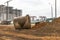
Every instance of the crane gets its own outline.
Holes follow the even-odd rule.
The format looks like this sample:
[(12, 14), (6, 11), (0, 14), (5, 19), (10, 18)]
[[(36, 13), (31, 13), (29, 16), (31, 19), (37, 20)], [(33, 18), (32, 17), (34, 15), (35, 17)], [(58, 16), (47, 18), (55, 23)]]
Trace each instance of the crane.
[(10, 1), (7, 1), (3, 4), (7, 3), (7, 9), (6, 20), (8, 20), (9, 16), (9, 2), (13, 0), (8, 0)]

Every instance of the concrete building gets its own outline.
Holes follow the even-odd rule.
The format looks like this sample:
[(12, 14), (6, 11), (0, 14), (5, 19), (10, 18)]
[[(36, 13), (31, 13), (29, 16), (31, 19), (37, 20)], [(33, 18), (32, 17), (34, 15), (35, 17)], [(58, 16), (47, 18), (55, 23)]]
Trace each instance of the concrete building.
[(12, 20), (13, 18), (13, 7), (6, 7), (6, 20)]
[(0, 21), (7, 20), (13, 20), (14, 17), (21, 16), (22, 14), (22, 10), (14, 9), (12, 8), (14, 7), (8, 7), (4, 5), (0, 5)]
[(31, 21), (35, 21), (35, 18), (38, 18), (35, 16), (31, 16)]
[(22, 15), (22, 10), (14, 9), (13, 9), (13, 14), (14, 16), (12, 17), (17, 17)]
[(0, 20), (6, 20), (6, 10), (4, 5), (0, 5)]

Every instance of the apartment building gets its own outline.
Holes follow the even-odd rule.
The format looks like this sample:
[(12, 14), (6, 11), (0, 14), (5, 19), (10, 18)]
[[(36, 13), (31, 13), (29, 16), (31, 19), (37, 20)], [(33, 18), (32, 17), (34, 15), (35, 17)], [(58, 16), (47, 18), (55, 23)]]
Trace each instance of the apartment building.
[(12, 17), (17, 17), (22, 15), (22, 10), (14, 9), (13, 9), (13, 14), (14, 16)]
[(0, 5), (0, 21), (7, 20), (13, 20), (14, 17), (21, 16), (22, 14), (22, 10), (14, 9), (12, 8), (14, 7), (8, 7), (4, 5)]

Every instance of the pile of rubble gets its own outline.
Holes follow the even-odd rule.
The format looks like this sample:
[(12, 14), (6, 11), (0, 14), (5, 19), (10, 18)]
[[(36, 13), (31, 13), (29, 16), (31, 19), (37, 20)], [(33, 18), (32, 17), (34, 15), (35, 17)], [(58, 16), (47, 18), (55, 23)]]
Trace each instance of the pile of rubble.
[[(35, 23), (35, 26), (31, 28), (34, 29), (29, 31), (27, 29), (28, 34), (39, 36), (58, 36), (59, 35), (60, 37), (59, 33), (60, 35), (60, 25), (57, 24), (55, 23), (57, 19), (58, 22), (60, 19), (60, 18), (52, 19), (55, 21), (50, 22), (39, 22)], [(22, 32), (25, 33), (25, 32), (26, 31)], [(56, 26), (58, 25), (58, 27)]]
[(59, 18), (56, 18), (51, 22), (56, 23), (60, 23), (60, 16)]
[(35, 23), (35, 26), (31, 28), (35, 29), (43, 27), (47, 25), (47, 22), (39, 22)]
[(53, 22), (38, 22), (34, 24), (36, 25), (32, 28), (38, 28), (48, 26), (59, 25), (60, 25), (60, 17), (58, 18), (56, 18), (51, 21)]

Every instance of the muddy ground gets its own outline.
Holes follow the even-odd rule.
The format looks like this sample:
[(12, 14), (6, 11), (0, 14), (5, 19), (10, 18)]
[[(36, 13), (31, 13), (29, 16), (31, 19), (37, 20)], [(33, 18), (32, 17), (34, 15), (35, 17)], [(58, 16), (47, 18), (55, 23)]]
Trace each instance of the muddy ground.
[[(47, 27), (43, 27), (36, 29), (27, 29), (15, 30), (14, 26), (12, 25), (0, 25), (0, 40), (60, 40), (60, 32), (58, 32), (54, 29)], [(48, 32), (48, 30), (49, 30), (49, 31)], [(55, 31), (54, 32), (54, 30), (55, 30)]]

